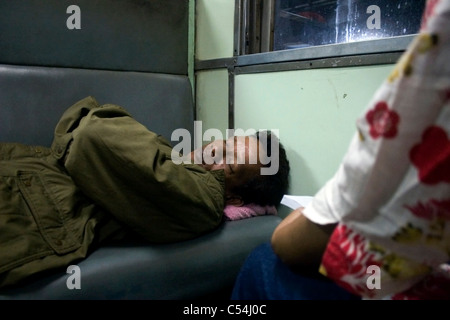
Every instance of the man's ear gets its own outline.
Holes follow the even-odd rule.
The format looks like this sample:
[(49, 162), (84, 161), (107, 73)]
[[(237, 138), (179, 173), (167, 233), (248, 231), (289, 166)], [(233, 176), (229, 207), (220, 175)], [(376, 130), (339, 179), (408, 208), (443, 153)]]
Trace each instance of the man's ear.
[(232, 195), (227, 195), (226, 198), (226, 205), (231, 205), (240, 207), (240, 206), (244, 205), (244, 202), (240, 196)]

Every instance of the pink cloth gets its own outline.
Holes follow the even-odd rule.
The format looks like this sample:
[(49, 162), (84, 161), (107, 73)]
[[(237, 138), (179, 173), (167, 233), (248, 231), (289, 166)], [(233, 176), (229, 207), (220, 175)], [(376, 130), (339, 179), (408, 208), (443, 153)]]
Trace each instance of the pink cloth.
[(252, 217), (256, 216), (267, 215), (277, 215), (277, 210), (275, 206), (262, 206), (254, 204), (246, 204), (248, 205), (239, 206), (227, 205), (224, 209), (224, 213), (226, 220), (238, 220)]

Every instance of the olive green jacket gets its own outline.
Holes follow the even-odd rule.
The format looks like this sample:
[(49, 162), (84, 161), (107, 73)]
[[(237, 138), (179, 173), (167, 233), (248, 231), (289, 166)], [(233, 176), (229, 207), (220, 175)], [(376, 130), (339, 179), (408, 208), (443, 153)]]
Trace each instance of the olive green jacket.
[(165, 243), (191, 239), (214, 229), (221, 223), (224, 204), (224, 171), (207, 171), (195, 164), (176, 164), (170, 160), (172, 148), (168, 141), (152, 132), (132, 118), (123, 108), (113, 105), (99, 106), (93, 97), (88, 97), (71, 106), (63, 115), (56, 127), (54, 140), (50, 148), (23, 145), (16, 143), (0, 143), (0, 287), (15, 283), (33, 274), (54, 268), (67, 266), (77, 260), (85, 258), (94, 247), (107, 239), (120, 238), (130, 232), (154, 243)]

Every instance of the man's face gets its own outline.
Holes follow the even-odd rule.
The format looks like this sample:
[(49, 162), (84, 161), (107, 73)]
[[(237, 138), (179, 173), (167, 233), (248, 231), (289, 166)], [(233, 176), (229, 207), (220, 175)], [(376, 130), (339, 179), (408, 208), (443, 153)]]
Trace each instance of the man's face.
[(199, 150), (191, 152), (191, 160), (195, 163), (199, 164), (207, 170), (224, 170), (225, 174), (225, 183), (226, 193), (230, 194), (234, 187), (241, 185), (260, 173), (261, 164), (258, 157), (258, 152), (261, 147), (260, 143), (255, 137), (249, 136), (237, 136), (222, 140), (216, 140), (204, 146)]

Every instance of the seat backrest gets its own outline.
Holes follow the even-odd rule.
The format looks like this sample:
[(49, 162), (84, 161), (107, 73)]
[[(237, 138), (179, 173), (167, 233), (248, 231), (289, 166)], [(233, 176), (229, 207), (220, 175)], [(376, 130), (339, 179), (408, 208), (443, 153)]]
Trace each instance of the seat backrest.
[(194, 110), (191, 85), (188, 76), (188, 30), (189, 0), (138, 0), (128, 1), (106, 0), (97, 1), (79, 0), (75, 9), (72, 1), (60, 0), (0, 1), (0, 141), (20, 142), (31, 144), (50, 145), (55, 125), (66, 108), (88, 95), (95, 97), (100, 104), (111, 103), (123, 106), (138, 120), (151, 130), (161, 134), (170, 140), (171, 133), (178, 128), (184, 128), (193, 133)]

